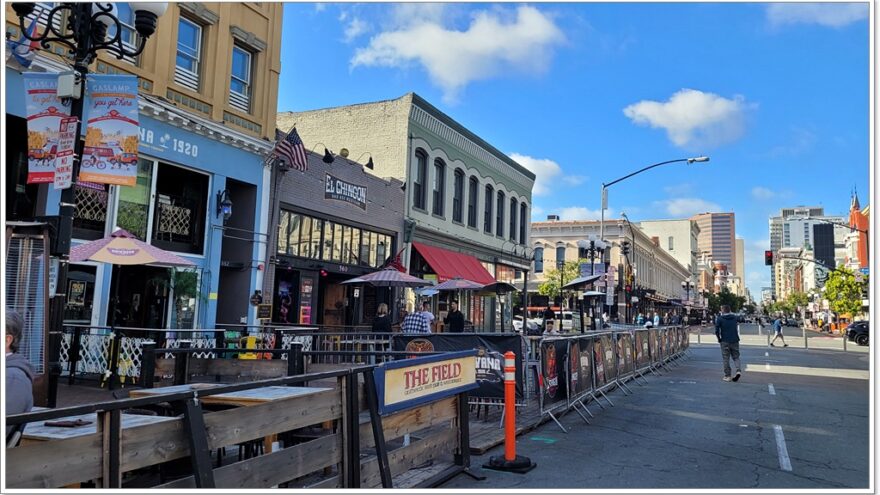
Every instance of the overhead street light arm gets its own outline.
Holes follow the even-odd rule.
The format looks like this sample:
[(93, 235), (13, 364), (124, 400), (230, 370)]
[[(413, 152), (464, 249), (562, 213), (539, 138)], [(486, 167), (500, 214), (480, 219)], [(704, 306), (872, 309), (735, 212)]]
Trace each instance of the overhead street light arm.
[(811, 219), (816, 221), (830, 224), (847, 228), (852, 231), (856, 231), (867, 235), (870, 232), (866, 229), (860, 229), (857, 227), (843, 223), (825, 219), (816, 218)]

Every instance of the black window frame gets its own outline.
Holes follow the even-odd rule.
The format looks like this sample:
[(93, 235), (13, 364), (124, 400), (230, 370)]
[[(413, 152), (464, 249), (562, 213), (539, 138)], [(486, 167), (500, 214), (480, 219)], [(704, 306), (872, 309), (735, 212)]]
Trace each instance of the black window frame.
[(493, 229), (492, 228), (494, 196), (494, 187), (490, 184), (485, 185), (484, 210), (484, 225), (483, 229), (485, 233), (492, 234)]
[(509, 233), (509, 240), (516, 242), (517, 238), (517, 211), (519, 202), (513, 195), (510, 199)]
[(461, 168), (457, 168), (454, 173), (453, 211), (452, 213), (452, 217), (453, 222), (463, 223), (464, 181), (465, 176), (464, 172)]
[(477, 208), (478, 196), (479, 180), (476, 176), (472, 176), (469, 178), (468, 203), (468, 227), (473, 228), (477, 228)]
[(527, 205), (524, 201), (520, 205), (520, 222), (519, 229), (520, 235), (519, 244), (526, 244), (527, 231), (526, 227), (527, 223)]
[(416, 149), (416, 173), (413, 179), (413, 207), (421, 210), (426, 211), (426, 195), (427, 165), (428, 155), (423, 149)]
[(442, 217), (445, 213), (445, 187), (446, 163), (440, 158), (436, 158), (434, 161), (434, 180), (432, 194), (433, 198), (432, 205), (432, 213)]
[(543, 258), (544, 252), (544, 247), (535, 247), (534, 253), (535, 273), (543, 273), (543, 266), (544, 262)]
[(505, 237), (504, 236), (504, 214), (506, 203), (506, 196), (502, 190), (498, 190), (497, 194), (496, 221), (496, 235), (501, 238)]

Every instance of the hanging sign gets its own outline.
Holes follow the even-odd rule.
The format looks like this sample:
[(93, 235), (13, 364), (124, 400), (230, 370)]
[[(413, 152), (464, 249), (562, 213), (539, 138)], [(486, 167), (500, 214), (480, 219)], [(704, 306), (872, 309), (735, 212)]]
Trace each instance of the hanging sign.
[(55, 165), (54, 181), (53, 185), (54, 189), (64, 189), (69, 188), (72, 184), (74, 150), (76, 139), (77, 119), (74, 117), (69, 117), (61, 120), (59, 131), (59, 141)]
[(376, 367), (374, 371), (379, 411), (383, 415), (436, 401), (446, 397), (477, 388), (474, 351), (460, 351), (388, 362)]
[(65, 105), (57, 95), (58, 75), (49, 73), (23, 73), (24, 81), (27, 118), (28, 142), (28, 170), (27, 183), (53, 183), (54, 179), (56, 163), (56, 156), (58, 152), (61, 123), (62, 119), (70, 117), (70, 107), (69, 103)]
[(326, 173), (325, 180), (325, 199), (344, 201), (359, 207), (363, 210), (366, 210), (366, 197), (367, 187), (350, 183)]
[(94, 74), (87, 81), (87, 93), (85, 103), (86, 123), (85, 144), (81, 165), (79, 180), (99, 183), (132, 186), (136, 185), (137, 179), (139, 131), (137, 97), (137, 77), (128, 75), (114, 75)]

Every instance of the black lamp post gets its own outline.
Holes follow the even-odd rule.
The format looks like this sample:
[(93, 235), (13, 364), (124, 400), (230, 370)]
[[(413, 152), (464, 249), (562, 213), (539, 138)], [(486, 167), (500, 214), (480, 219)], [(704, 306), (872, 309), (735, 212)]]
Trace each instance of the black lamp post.
[[(42, 48), (49, 49), (51, 42), (67, 47), (74, 60), (73, 84), (74, 94), (62, 95), (71, 98), (71, 116), (77, 119), (76, 137), (81, 135), (84, 102), (82, 90), (91, 64), (101, 49), (119, 59), (138, 56), (143, 50), (147, 39), (155, 32), (158, 19), (167, 9), (167, 3), (161, 2), (131, 3), (135, 13), (135, 28), (140, 36), (138, 46), (133, 50), (126, 48), (122, 40), (122, 24), (116, 15), (117, 11), (113, 3), (61, 3), (50, 9), (46, 16), (46, 28), (42, 34), (33, 36), (26, 31), (26, 17), (32, 14), (36, 8), (36, 3), (13, 3), (12, 7), (19, 20), (19, 27), (25, 39), (38, 42)], [(76, 203), (74, 185), (62, 190), (59, 205), (59, 216), (54, 253), (61, 258), (57, 286), (63, 291), (67, 286), (68, 259), (72, 234), (72, 226)], [(62, 327), (65, 294), (58, 293), (52, 307), (55, 314), (51, 319), (55, 331), (50, 333), (53, 337), (48, 346), (50, 354), (50, 381), (49, 406), (54, 407), (57, 377), (61, 373), (57, 355)], [(73, 182), (77, 181), (84, 144), (83, 139), (77, 139), (73, 164)], [(66, 26), (60, 22), (66, 18)], [(112, 29), (113, 35), (107, 38)]]

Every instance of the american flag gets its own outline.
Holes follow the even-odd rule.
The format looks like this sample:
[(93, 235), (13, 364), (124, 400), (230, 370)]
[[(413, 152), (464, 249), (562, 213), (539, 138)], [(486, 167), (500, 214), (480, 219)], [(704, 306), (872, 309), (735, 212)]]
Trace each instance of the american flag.
[(286, 161), (288, 167), (303, 171), (308, 169), (306, 149), (294, 126), (286, 136), (282, 136), (281, 133), (276, 131), (276, 136), (277, 142), (272, 152), (273, 156)]

